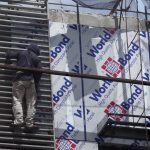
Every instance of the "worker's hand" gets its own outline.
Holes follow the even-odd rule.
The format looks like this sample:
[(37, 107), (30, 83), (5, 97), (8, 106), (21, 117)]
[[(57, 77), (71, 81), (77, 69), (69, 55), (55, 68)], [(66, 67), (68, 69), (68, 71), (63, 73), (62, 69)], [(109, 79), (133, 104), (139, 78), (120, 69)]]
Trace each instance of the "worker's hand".
[(5, 64), (11, 64), (11, 60), (9, 59), (9, 55), (10, 51), (8, 49), (5, 54), (5, 59), (6, 57), (5, 62)]
[(12, 63), (10, 59), (5, 59), (5, 64), (11, 64)]

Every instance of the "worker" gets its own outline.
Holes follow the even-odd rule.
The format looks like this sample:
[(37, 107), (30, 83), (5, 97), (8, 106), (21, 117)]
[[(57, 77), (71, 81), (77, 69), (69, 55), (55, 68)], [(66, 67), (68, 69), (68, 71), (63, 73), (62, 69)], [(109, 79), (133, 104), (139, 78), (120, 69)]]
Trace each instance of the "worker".
[[(14, 118), (12, 125), (14, 128), (21, 129), (22, 126), (25, 126), (26, 129), (32, 131), (35, 129), (39, 129), (38, 128), (34, 123), (35, 107), (36, 100), (37, 98), (37, 94), (36, 90), (35, 85), (38, 86), (39, 81), (41, 77), (41, 73), (37, 73), (28, 71), (16, 71), (16, 74), (13, 80), (12, 85), (12, 92), (13, 106), (12, 106)], [(42, 68), (41, 67), (41, 62), (38, 56), (40, 55), (40, 51), (39, 47), (35, 44), (30, 44), (27, 48), (27, 50), (15, 52), (13, 51), (7, 51), (6, 54), (6, 62), (7, 64), (10, 63), (11, 59), (16, 59), (16, 66), (19, 67)], [(25, 97), (26, 108), (27, 110), (26, 111), (25, 120), (22, 118), (24, 118), (23, 113), (23, 107), (22, 105), (24, 97)]]

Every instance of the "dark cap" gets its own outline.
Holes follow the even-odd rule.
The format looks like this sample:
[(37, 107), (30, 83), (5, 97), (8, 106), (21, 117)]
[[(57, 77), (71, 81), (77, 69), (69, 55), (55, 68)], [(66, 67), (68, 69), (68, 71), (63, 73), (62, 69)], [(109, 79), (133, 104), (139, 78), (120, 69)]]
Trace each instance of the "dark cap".
[(32, 43), (33, 44), (31, 44), (27, 47), (28, 51), (32, 51), (33, 52), (37, 55), (39, 56), (40, 54), (40, 49), (37, 45)]

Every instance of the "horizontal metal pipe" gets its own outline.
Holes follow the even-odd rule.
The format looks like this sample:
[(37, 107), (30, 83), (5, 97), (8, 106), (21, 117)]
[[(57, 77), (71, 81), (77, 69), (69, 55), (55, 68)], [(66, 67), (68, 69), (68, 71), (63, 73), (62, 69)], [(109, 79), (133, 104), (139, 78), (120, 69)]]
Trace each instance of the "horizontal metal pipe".
[(111, 124), (118, 125), (125, 125), (136, 126), (145, 127), (145, 126), (149, 127), (150, 126), (144, 123), (131, 122), (127, 122), (117, 121), (112, 121)]
[(25, 6), (27, 7), (24, 6), (12, 4), (0, 4), (0, 8), (14, 8), (19, 9), (17, 8), (21, 9), (30, 10), (34, 11), (35, 14), (35, 11), (45, 11), (43, 10), (47, 11), (46, 10), (45, 8), (33, 7), (29, 7)]
[(2, 40), (2, 39), (7, 41), (8, 40), (15, 40), (15, 43), (17, 41), (21, 41), (21, 40), (25, 42), (34, 42), (42, 44), (40, 43), (45, 44), (49, 45), (48, 44), (48, 37), (47, 40), (43, 39), (44, 40), (38, 39), (28, 38), (24, 38), (17, 36), (19, 37), (12, 35), (14, 36), (10, 35), (12, 36), (1, 36), (0, 34), (0, 40)]
[[(6, 55), (4, 54), (7, 50), (11, 50), (14, 51), (12, 50), (17, 51), (21, 51), (25, 50), (25, 47), (23, 48), (10, 47), (7, 45), (8, 46), (3, 47), (5, 46), (0, 46), (0, 54), (2, 55)], [(48, 54), (50, 53), (42, 48), (40, 52), (41, 52), (41, 53), (40, 57), (45, 59), (49, 59), (49, 58)]]
[(19, 16), (15, 14), (9, 14), (5, 15), (5, 12), (2, 12), (0, 11), (1, 14), (0, 15), (1, 20), (3, 17), (3, 19), (7, 18), (5, 19), (10, 18), (13, 20), (14, 19), (26, 20), (30, 21), (28, 20), (32, 21), (35, 21), (48, 22), (48, 19), (46, 17), (42, 18), (34, 17), (23, 16)]
[(36, 23), (28, 22), (23, 21), (25, 22), (21, 21), (19, 21), (4, 19), (0, 19), (0, 24), (6, 23), (10, 23), (10, 24), (14, 23), (20, 25), (34, 26), (44, 27), (43, 28), (45, 27), (46, 28), (49, 26), (45, 24)]
[(12, 25), (9, 20), (8, 24), (10, 25), (8, 25), (4, 24), (6, 25), (0, 24), (0, 29), (4, 30), (13, 29), (19, 31), (21, 30), (22, 32), (22, 30), (25, 31), (37, 32), (40, 33), (38, 32), (42, 33), (46, 33), (45, 36), (47, 33), (48, 31), (49, 30), (36, 28), (33, 26), (28, 27), (30, 26), (27, 27), (26, 25), (26, 28), (15, 25)]
[[(4, 41), (0, 41), (1, 46), (2, 44), (7, 46), (11, 46), (9, 45), (14, 46), (28, 46), (30, 44), (16, 42), (12, 42)], [(45, 49), (49, 49), (49, 46), (45, 45), (38, 45), (40, 48)]]
[[(23, 4), (32, 5), (36, 6), (34, 5), (40, 6), (38, 5), (43, 6), (45, 6), (45, 3), (38, 2), (34, 2), (30, 1), (30, 2), (27, 0), (28, 1), (22, 0), (21, 0), (17, 2), (13, 1), (15, 2), (8, 0), (1, 0), (1, 2), (6, 2), (14, 4), (21, 4), (19, 3)], [(44, 2), (44, 1), (43, 0), (43, 2)]]
[(20, 11), (7, 9), (2, 8), (4, 9), (0, 9), (0, 12), (3, 13), (11, 15), (25, 16), (32, 17), (45, 18), (47, 18), (47, 14), (45, 13), (36, 13), (38, 12), (34, 13), (33, 12), (18, 10)]
[(111, 115), (116, 116), (120, 116), (131, 117), (135, 117), (146, 118), (150, 118), (150, 116), (145, 116), (137, 115), (125, 114), (118, 114), (112, 113), (108, 113), (108, 116), (113, 116)]
[(107, 80), (116, 82), (129, 83), (142, 85), (146, 85), (150, 86), (150, 82), (149, 81), (135, 80), (129, 79), (117, 78), (102, 76), (95, 75), (85, 74), (79, 74), (70, 72), (58, 71), (51, 70), (47, 69), (37, 69), (35, 68), (21, 67), (8, 65), (0, 64), (0, 68), (7, 69), (16, 70), (27, 71), (44, 73), (54, 75), (67, 76), (79, 78), (91, 79), (98, 80)]

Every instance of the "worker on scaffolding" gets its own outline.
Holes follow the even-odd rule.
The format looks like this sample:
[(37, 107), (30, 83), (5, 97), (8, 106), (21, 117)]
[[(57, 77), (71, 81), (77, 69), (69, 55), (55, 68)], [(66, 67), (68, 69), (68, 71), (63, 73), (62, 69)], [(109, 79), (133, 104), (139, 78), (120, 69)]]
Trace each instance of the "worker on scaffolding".
[[(38, 127), (34, 124), (35, 106), (36, 101), (37, 97), (36, 89), (38, 85), (39, 81), (41, 77), (41, 73), (37, 73), (28, 71), (23, 71), (19, 70), (21, 71), (17, 71), (13, 81), (12, 84), (12, 88), (13, 104), (12, 108), (13, 110), (14, 120), (12, 124), (12, 126), (16, 129), (21, 129), (21, 127), (25, 125), (25, 128), (29, 131), (33, 131), (34, 129), (38, 129)], [(39, 47), (35, 44), (30, 44), (27, 49), (27, 50), (17, 52), (7, 51), (6, 54), (6, 62), (7, 64), (10, 63), (10, 59), (15, 59), (17, 60), (16, 65), (18, 67), (24, 67), (37, 68), (41, 68), (41, 64), (40, 60), (38, 56), (40, 55), (40, 51)], [(22, 104), (24, 97), (25, 95), (26, 110), (26, 114), (25, 119), (24, 121), (23, 112), (23, 108)]]

